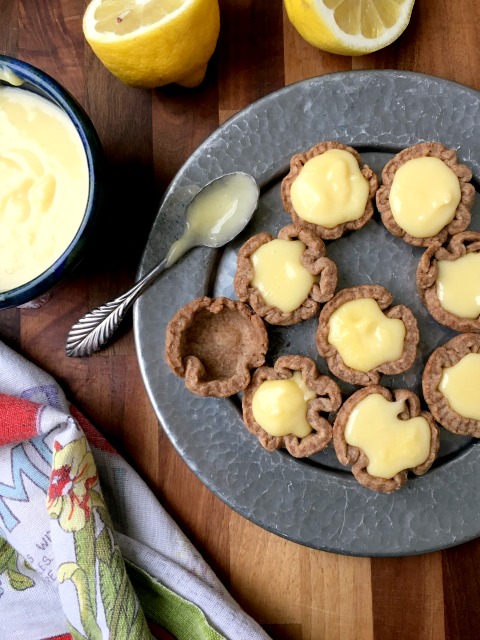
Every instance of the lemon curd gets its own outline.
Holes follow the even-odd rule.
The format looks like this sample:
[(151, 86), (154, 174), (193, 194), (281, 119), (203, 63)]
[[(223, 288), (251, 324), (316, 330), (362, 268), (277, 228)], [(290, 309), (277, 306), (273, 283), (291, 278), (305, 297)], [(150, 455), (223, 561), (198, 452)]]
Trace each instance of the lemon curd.
[(437, 294), (440, 304), (444, 309), (460, 317), (474, 319), (479, 317), (480, 313), (480, 253), (469, 253), (453, 261), (439, 260), (437, 264), (438, 268), (438, 274), (436, 282)]
[(381, 478), (390, 479), (403, 470), (414, 468), (424, 463), (429, 456), (431, 439), (430, 427), (426, 419), (421, 416), (403, 420), (398, 417), (405, 409), (404, 401), (389, 401), (380, 394), (372, 393), (358, 403), (349, 416), (345, 429), (345, 439), (348, 444), (359, 448), (367, 455), (369, 462), (367, 470), (370, 475)]
[(255, 181), (250, 175), (242, 173), (225, 174), (221, 179), (215, 180), (197, 194), (188, 206), (186, 217), (186, 229), (180, 238), (172, 244), (167, 254), (166, 259), (167, 267), (171, 266), (192, 247), (202, 244), (213, 247), (222, 245), (241, 231), (251, 216), (257, 204), (258, 196), (258, 188)]
[(349, 367), (358, 371), (367, 372), (383, 364), (396, 360), (401, 357), (404, 348), (405, 326), (402, 320), (386, 317), (375, 300), (370, 298), (363, 298), (346, 302), (330, 315), (329, 326), (328, 342), (336, 347), (345, 364)]
[(291, 185), (291, 198), (293, 206), (298, 216), (306, 221), (329, 229), (343, 223), (359, 219), (364, 213), (369, 194), (369, 184), (367, 180), (362, 174), (357, 161), (353, 155), (345, 150), (332, 149), (307, 161), (297, 177)]
[(84, 217), (89, 193), (89, 180), (87, 158), (80, 138), (74, 126), (63, 111), (51, 102), (31, 92), (12, 87), (0, 87), (0, 291), (7, 291), (31, 281), (52, 265), (61, 255), (73, 239)]
[(17, 87), (21, 86), (23, 84), (23, 80), (16, 74), (10, 69), (8, 67), (0, 66), (0, 79), (6, 83), (12, 86)]
[(266, 303), (277, 308), (286, 313), (291, 312), (300, 307), (308, 296), (312, 286), (318, 279), (313, 275), (302, 265), (301, 260), (306, 248), (305, 244), (298, 240), (292, 240), (275, 239), (261, 246), (252, 254), (251, 259), (254, 270), (254, 275), (251, 284), (259, 290)]
[(452, 221), (461, 198), (461, 190), (459, 180), (453, 171), (441, 160), (435, 157), (422, 157), (409, 160), (397, 170), (390, 191), (389, 201), (393, 217), (398, 226), (412, 236), (419, 238), (424, 238), (434, 236), (448, 224)]
[(255, 392), (252, 401), (252, 409), (255, 420), (266, 432), (273, 436), (279, 436), (294, 435), (300, 438), (306, 437), (313, 430), (307, 420), (307, 403), (317, 397), (315, 392), (307, 387), (302, 378), (301, 372), (295, 371), (290, 379), (282, 380), (269, 380), (262, 383)]
[(455, 412), (464, 417), (480, 420), (480, 404), (479, 391), (480, 369), (480, 354), (474, 353), (470, 353), (465, 356), (457, 363), (451, 367), (445, 368), (438, 386), (438, 390), (444, 395), (450, 406)]

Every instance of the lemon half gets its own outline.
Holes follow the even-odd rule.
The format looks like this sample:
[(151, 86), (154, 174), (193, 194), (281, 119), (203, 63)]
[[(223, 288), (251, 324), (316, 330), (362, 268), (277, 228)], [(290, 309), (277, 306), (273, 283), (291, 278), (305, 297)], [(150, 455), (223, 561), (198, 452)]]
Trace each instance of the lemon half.
[(305, 40), (317, 48), (334, 53), (352, 56), (374, 52), (388, 45), (398, 38), (408, 25), (415, 0), (285, 0), (285, 6), (289, 20)]
[(198, 86), (204, 78), (208, 62), (216, 46), (220, 25), (218, 0), (93, 0), (88, 6), (84, 15), (83, 24), (84, 35), (94, 52), (106, 67), (123, 82), (133, 86), (151, 88), (173, 83), (188, 87)]

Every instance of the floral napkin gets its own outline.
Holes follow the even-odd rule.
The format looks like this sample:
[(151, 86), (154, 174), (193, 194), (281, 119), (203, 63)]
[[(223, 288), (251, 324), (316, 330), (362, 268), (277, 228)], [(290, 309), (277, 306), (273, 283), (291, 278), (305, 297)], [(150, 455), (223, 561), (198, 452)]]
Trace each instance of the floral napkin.
[(264, 640), (269, 638), (256, 623), (242, 611), (141, 479), (84, 417), (68, 403), (62, 391), (51, 377), (0, 342), (0, 640), (86, 639), (91, 640), (117, 639), (146, 640), (156, 636), (154, 629), (163, 628), (179, 640)]

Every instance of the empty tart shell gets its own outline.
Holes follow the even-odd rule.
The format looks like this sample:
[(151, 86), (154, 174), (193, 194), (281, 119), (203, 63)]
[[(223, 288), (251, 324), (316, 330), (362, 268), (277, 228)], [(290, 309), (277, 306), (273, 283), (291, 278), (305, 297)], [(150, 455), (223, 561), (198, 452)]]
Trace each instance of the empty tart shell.
[(435, 419), (448, 430), (459, 435), (465, 435), (480, 438), (480, 420), (463, 416), (453, 409), (444, 395), (438, 388), (443, 375), (443, 370), (460, 362), (462, 358), (471, 353), (480, 353), (480, 334), (466, 333), (455, 337), (433, 351), (425, 366), (422, 378), (422, 386), (424, 398)]
[(321, 238), (310, 231), (292, 224), (280, 229), (277, 238), (285, 240), (299, 240), (305, 244), (306, 248), (301, 261), (304, 267), (314, 276), (318, 276), (318, 282), (314, 283), (307, 297), (301, 305), (295, 310), (288, 312), (283, 311), (277, 307), (269, 305), (264, 299), (258, 289), (252, 285), (254, 270), (251, 257), (260, 247), (274, 240), (274, 236), (267, 233), (261, 233), (252, 237), (240, 248), (237, 258), (237, 269), (234, 280), (234, 289), (240, 301), (248, 303), (257, 314), (273, 325), (292, 325), (308, 319), (316, 315), (319, 311), (321, 304), (331, 299), (334, 294), (337, 283), (337, 268), (335, 263), (326, 256), (325, 246)]
[(177, 376), (185, 378), (185, 385), (192, 392), (200, 396), (228, 397), (241, 391), (247, 387), (251, 378), (250, 369), (263, 365), (268, 346), (268, 337), (263, 321), (242, 303), (221, 297), (216, 299), (203, 297), (194, 300), (180, 309), (169, 322), (166, 333), (165, 352), (166, 361)]
[[(382, 172), (382, 184), (376, 193), (376, 203), (382, 219), (383, 223), (389, 232), (414, 246), (428, 246), (434, 242), (444, 243), (448, 236), (464, 231), (469, 225), (471, 218), (471, 210), (475, 197), (475, 189), (470, 182), (472, 178), (472, 172), (467, 166), (458, 162), (456, 151), (435, 142), (423, 142), (402, 150), (386, 164)], [(408, 161), (422, 157), (436, 157), (443, 161), (453, 172), (457, 176), (460, 185), (461, 197), (453, 219), (442, 229), (436, 235), (422, 238), (411, 235), (398, 225), (394, 218), (390, 204), (390, 192), (397, 170)]]
[[(319, 373), (313, 360), (305, 356), (291, 355), (278, 358), (273, 367), (262, 367), (256, 370), (250, 384), (244, 392), (242, 402), (243, 418), (247, 428), (253, 435), (257, 436), (261, 445), (270, 452), (284, 447), (293, 456), (297, 458), (306, 457), (325, 449), (332, 440), (332, 427), (325, 415), (337, 410), (341, 404), (341, 394), (338, 385), (330, 378)], [(312, 428), (312, 433), (300, 439), (296, 435), (274, 436), (263, 429), (256, 421), (253, 414), (252, 404), (255, 393), (263, 382), (271, 380), (286, 380), (292, 377), (295, 371), (300, 371), (304, 382), (308, 388), (316, 393), (317, 397), (309, 401), (307, 405), (307, 420)]]
[[(362, 228), (370, 219), (374, 213), (373, 200), (378, 187), (378, 178), (371, 168), (364, 164), (358, 152), (353, 148), (341, 143), (330, 141), (325, 141), (317, 144), (306, 152), (296, 154), (291, 158), (289, 174), (282, 181), (281, 190), (283, 205), (295, 224), (299, 226), (310, 230), (322, 238), (328, 240), (334, 240), (348, 232)], [(369, 183), (369, 192), (364, 213), (357, 219), (339, 224), (333, 227), (329, 228), (306, 221), (297, 214), (293, 205), (291, 195), (292, 184), (299, 175), (305, 164), (311, 159), (333, 149), (337, 149), (349, 152), (356, 160), (362, 174)]]
[[(341, 379), (352, 384), (365, 386), (378, 384), (382, 375), (394, 375), (407, 371), (415, 361), (419, 339), (419, 332), (416, 319), (410, 309), (404, 305), (391, 306), (393, 299), (392, 294), (385, 288), (379, 285), (364, 285), (342, 290), (335, 295), (333, 299), (326, 303), (320, 314), (318, 327), (315, 338), (318, 351), (326, 360), (331, 372)], [(375, 300), (386, 317), (402, 320), (405, 326), (405, 332), (403, 352), (400, 358), (380, 365), (366, 372), (359, 371), (346, 365), (336, 347), (328, 342), (329, 328), (329, 322), (331, 315), (345, 303), (362, 298), (369, 298)]]
[[(347, 399), (340, 409), (336, 417), (333, 428), (333, 440), (336, 454), (341, 464), (352, 466), (352, 472), (357, 481), (362, 485), (375, 491), (386, 493), (391, 493), (401, 488), (407, 481), (409, 470), (418, 476), (426, 473), (433, 463), (438, 453), (440, 442), (439, 429), (430, 413), (421, 410), (420, 401), (416, 394), (406, 389), (400, 389), (391, 391), (379, 385), (375, 385), (360, 389)], [(366, 471), (369, 464), (368, 457), (361, 448), (348, 444), (345, 438), (345, 431), (348, 420), (357, 405), (370, 394), (379, 394), (389, 401), (405, 401), (405, 409), (398, 417), (405, 420), (419, 416), (425, 417), (430, 428), (430, 450), (427, 459), (421, 464), (411, 469), (402, 470), (391, 478), (383, 478), (371, 475)]]
[(470, 253), (480, 253), (480, 232), (468, 231), (454, 235), (445, 247), (439, 242), (435, 242), (426, 249), (419, 262), (416, 276), (418, 289), (421, 300), (434, 319), (441, 324), (461, 332), (480, 332), (480, 317), (474, 318), (461, 317), (445, 309), (441, 304), (437, 291), (438, 261), (454, 261)]

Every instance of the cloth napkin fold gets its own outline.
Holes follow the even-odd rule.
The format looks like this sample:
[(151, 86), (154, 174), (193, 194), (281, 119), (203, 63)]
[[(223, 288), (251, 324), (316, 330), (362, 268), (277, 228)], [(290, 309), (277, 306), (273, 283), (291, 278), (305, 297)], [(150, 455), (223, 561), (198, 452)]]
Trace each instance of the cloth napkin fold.
[(49, 638), (101, 640), (110, 639), (146, 640), (152, 638), (155, 625), (167, 629), (177, 640), (265, 640), (269, 637), (237, 604), (138, 475), (82, 415), (70, 405), (57, 383), (47, 374), (0, 342), (0, 640), (43, 640)]

